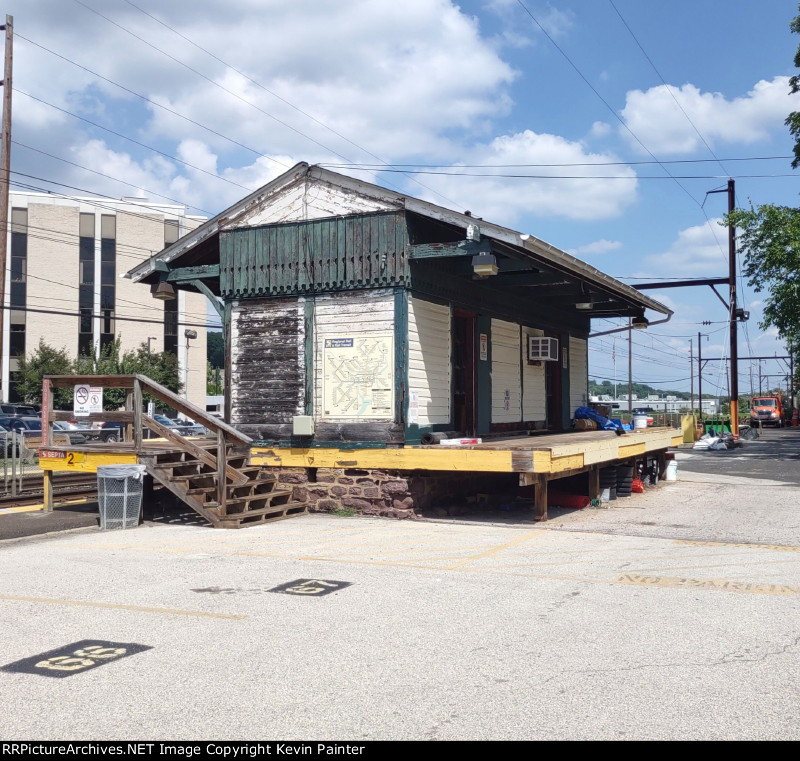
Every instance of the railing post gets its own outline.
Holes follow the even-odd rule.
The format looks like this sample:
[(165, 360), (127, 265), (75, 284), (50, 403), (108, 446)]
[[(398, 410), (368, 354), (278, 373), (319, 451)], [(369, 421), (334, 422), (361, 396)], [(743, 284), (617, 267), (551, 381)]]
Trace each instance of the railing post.
[(142, 391), (141, 384), (138, 378), (134, 378), (132, 401), (134, 419), (133, 422), (133, 439), (135, 451), (139, 452), (142, 446)]
[(220, 517), (226, 516), (227, 482), (226, 472), (227, 460), (226, 441), (224, 432), (218, 429), (217, 434), (217, 494), (218, 512)]
[[(42, 445), (48, 448), (52, 443), (53, 403), (52, 392), (53, 388), (51, 379), (44, 377), (42, 385)], [(53, 508), (53, 470), (45, 470), (43, 473), (43, 512), (52, 512)]]

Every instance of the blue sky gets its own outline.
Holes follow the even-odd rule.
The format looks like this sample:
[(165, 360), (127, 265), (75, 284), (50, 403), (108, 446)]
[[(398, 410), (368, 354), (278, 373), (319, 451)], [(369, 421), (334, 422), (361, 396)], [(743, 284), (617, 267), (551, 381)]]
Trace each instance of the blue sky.
[[(486, 0), (454, 4), (446, 0), (343, 0), (339, 1), (201, 0), (9, 0), (5, 7), (16, 23), (13, 169), (18, 185), (75, 193), (59, 183), (114, 197), (138, 195), (187, 203), (195, 214), (214, 214), (300, 160), (352, 167), (342, 170), (535, 235), (622, 279), (726, 276), (727, 232), (716, 223), (726, 208), (725, 194), (705, 195), (735, 177), (738, 202), (797, 204), (798, 183), (789, 162), (793, 143), (782, 121), (800, 102), (787, 91), (799, 38), (788, 31), (797, 2), (657, 2), (637, 0)], [(635, 335), (634, 379), (667, 388), (689, 388), (689, 337), (703, 330), (705, 356), (726, 355), (726, 311), (707, 287), (650, 293), (676, 310), (672, 322)], [(740, 355), (784, 353), (773, 332), (759, 329), (761, 295), (746, 287), (740, 296), (753, 316), (741, 334)], [(625, 334), (591, 341), (590, 375), (609, 379), (625, 374), (627, 350)], [(725, 385), (720, 363), (706, 368), (705, 390)], [(406, 174), (379, 170), (386, 163), (424, 172), (448, 174)], [(739, 388), (749, 392), (751, 365), (742, 362)], [(763, 373), (784, 372), (780, 361), (764, 362)], [(474, 164), (485, 177), (456, 176)], [(595, 331), (613, 327), (596, 320)]]

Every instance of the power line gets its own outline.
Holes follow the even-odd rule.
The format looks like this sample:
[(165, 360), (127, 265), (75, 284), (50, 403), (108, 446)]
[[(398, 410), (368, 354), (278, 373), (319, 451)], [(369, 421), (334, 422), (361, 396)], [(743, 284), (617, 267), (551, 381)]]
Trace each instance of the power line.
[[(477, 172), (391, 169), (383, 169), (382, 172), (412, 175), (423, 175), (463, 177), (476, 177), (508, 179), (592, 179), (636, 181), (642, 179), (679, 180), (713, 180), (737, 178), (743, 179), (755, 178), (762, 179), (797, 177), (797, 173), (765, 174), (713, 175), (675, 175), (671, 174), (667, 176), (659, 175), (598, 175), (576, 174), (568, 175)], [(349, 167), (350, 171), (360, 171), (371, 172), (375, 170)]]
[[(432, 164), (416, 163), (412, 164), (394, 163), (377, 164), (357, 163), (348, 164), (324, 163), (318, 164), (322, 167), (355, 169), (359, 168), (380, 171), (389, 168), (494, 168), (524, 168), (614, 166), (662, 165), (681, 164), (715, 163), (720, 160), (716, 159), (686, 159), (591, 162), (551, 163), (480, 164)], [(723, 159), (730, 162), (780, 160), (786, 160), (794, 158), (793, 156), (768, 156), (766, 157), (736, 157)]]
[(184, 165), (190, 168), (244, 190), (250, 193), (254, 190), (245, 186), (171, 155), (156, 148), (145, 144), (128, 136), (92, 121), (88, 119), (14, 87), (14, 91), (61, 112), (132, 143), (147, 150), (151, 151), (171, 160)]
[[(59, 310), (50, 310), (37, 308), (3, 305), (2, 308), (6, 310), (12, 310), (32, 313), (49, 314), (79, 318), (83, 315), (77, 312), (71, 312)], [(131, 322), (153, 324), (163, 326), (163, 321), (132, 317), (124, 317), (115, 315), (110, 319), (126, 322)], [(205, 324), (186, 322), (179, 319), (177, 323), (179, 326), (205, 328), (217, 328), (220, 326), (207, 323)], [(106, 319), (105, 315), (92, 314), (90, 318), (102, 320)]]
[(725, 173), (728, 174), (728, 171), (722, 163), (683, 107), (675, 96), (671, 89), (651, 58), (647, 53), (634, 32), (615, 4), (613, 0), (609, 0), (610, 4), (651, 66), (673, 99), (676, 104), (705, 146)]

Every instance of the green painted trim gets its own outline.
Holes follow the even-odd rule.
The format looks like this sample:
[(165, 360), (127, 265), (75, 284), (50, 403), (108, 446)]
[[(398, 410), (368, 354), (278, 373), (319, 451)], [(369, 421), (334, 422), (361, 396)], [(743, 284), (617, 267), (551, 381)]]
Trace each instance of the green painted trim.
[(216, 296), (202, 280), (193, 280), (187, 282), (203, 294), (215, 309), (221, 320), (224, 320), (225, 309), (223, 305)]
[(394, 321), (395, 365), (395, 422), (405, 427), (405, 422), (408, 418), (408, 388), (409, 384), (408, 377), (408, 336), (409, 332), (408, 309), (408, 293), (405, 289), (399, 288), (394, 290)]
[[(489, 433), (491, 424), (492, 384), (491, 378), (492, 358), (491, 316), (483, 314), (479, 314), (476, 319), (476, 339), (477, 343), (475, 354), (477, 367), (476, 372), (477, 377), (476, 428), (477, 435), (481, 436)], [(480, 337), (482, 333), (486, 333), (488, 341), (487, 360), (480, 360)]]
[(305, 415), (313, 415), (314, 397), (314, 323), (315, 301), (313, 296), (305, 297), (304, 306), (304, 356), (305, 372), (304, 376), (305, 388)]
[(250, 448), (256, 447), (295, 448), (320, 448), (344, 450), (367, 449), (387, 449), (387, 442), (377, 441), (308, 441), (298, 438), (299, 439), (281, 440), (268, 440), (254, 441), (249, 444)]
[(195, 280), (219, 278), (220, 274), (220, 265), (211, 265), (184, 267), (167, 270), (168, 273), (166, 278), (167, 282), (173, 282), (177, 283), (195, 281)]
[(231, 418), (232, 376), (232, 303), (226, 303), (224, 307), (223, 316), (224, 350), (225, 353), (224, 360), (225, 365), (224, 370), (225, 386), (224, 401), (224, 422), (231, 424)]
[[(559, 337), (559, 348), (562, 355), (559, 359), (562, 371), (562, 422), (563, 430), (569, 430), (571, 425), (572, 413), (571, 407), (570, 368), (571, 363), (569, 353), (570, 344), (569, 343), (570, 337), (569, 333), (561, 333)], [(567, 368), (563, 368), (563, 352), (567, 351)]]

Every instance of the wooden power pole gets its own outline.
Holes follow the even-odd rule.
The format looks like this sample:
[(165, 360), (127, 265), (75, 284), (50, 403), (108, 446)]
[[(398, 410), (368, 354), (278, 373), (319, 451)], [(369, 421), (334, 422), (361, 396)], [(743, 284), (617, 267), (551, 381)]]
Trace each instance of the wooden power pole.
[(9, 235), (9, 202), (10, 166), (13, 56), (13, 16), (6, 15), (5, 25), (1, 27), (5, 32), (5, 44), (2, 109), (2, 125), (0, 129), (0, 291), (0, 399), (6, 401), (8, 389), (1, 387), (4, 373), (4, 360), (5, 296), (6, 284), (7, 250)]

